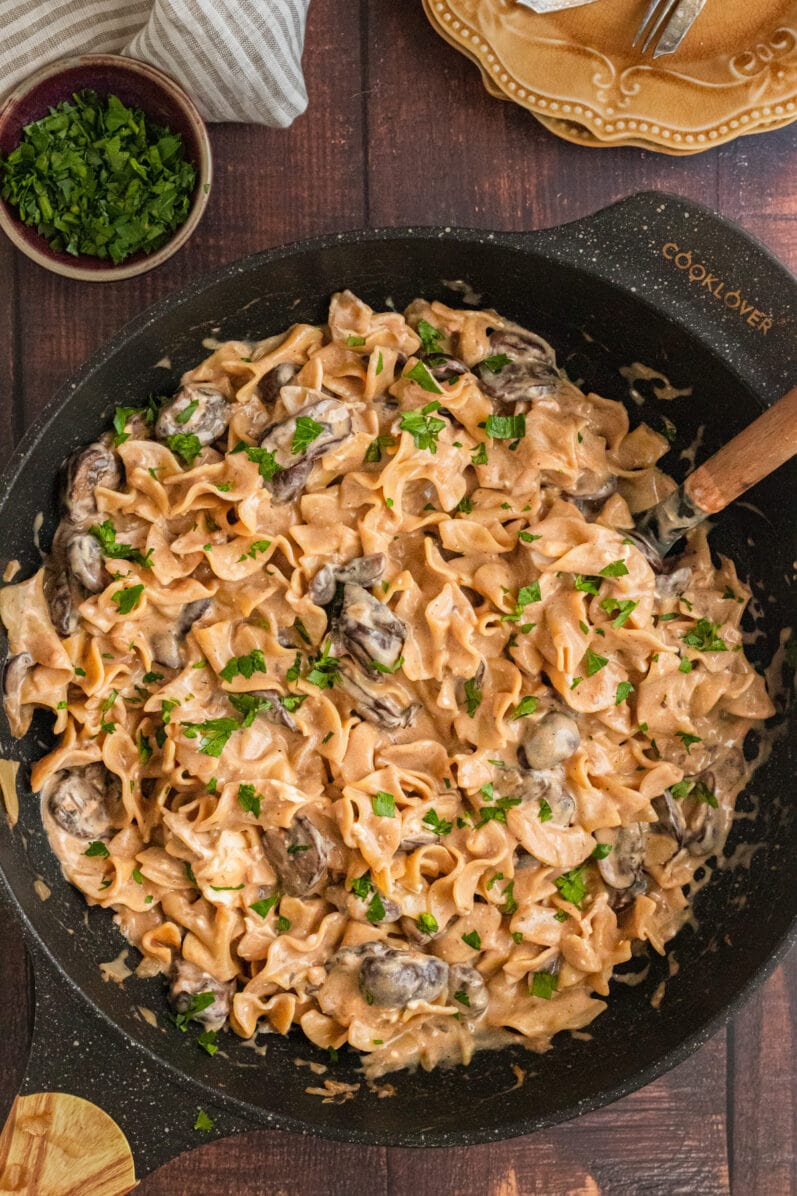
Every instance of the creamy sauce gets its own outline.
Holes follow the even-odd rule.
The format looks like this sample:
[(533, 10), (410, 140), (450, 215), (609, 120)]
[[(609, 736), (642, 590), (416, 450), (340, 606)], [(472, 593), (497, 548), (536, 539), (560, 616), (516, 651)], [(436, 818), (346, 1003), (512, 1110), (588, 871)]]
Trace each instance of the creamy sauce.
[(19, 572), (21, 568), (20, 562), (15, 559), (8, 562), (2, 574), (2, 581), (5, 583), (10, 583)]
[(680, 460), (686, 461), (690, 471), (694, 469), (696, 464), (697, 455), (703, 444), (705, 429), (705, 425), (700, 425), (694, 438), (688, 447), (681, 451), (679, 455)]
[(41, 901), (47, 901), (51, 895), (51, 890), (44, 880), (40, 878), (35, 879), (33, 884), (34, 890)]
[(104, 981), (112, 980), (119, 985), (123, 984), (126, 979), (133, 974), (131, 969), (127, 965), (128, 948), (123, 948), (117, 957), (110, 961), (99, 964), (99, 968)]
[(646, 397), (637, 387), (636, 383), (640, 381), (650, 382), (652, 391), (655, 398), (664, 401), (672, 401), (678, 398), (691, 396), (693, 392), (693, 387), (681, 389), (674, 387), (666, 376), (658, 370), (635, 361), (631, 366), (620, 367), (619, 373), (626, 380), (630, 397), (640, 406), (645, 403)]
[(19, 814), (19, 803), (17, 789), (17, 776), (20, 763), (0, 757), (0, 792), (2, 796), (8, 822), (11, 828), (17, 825)]
[(666, 991), (666, 986), (667, 982), (679, 973), (680, 966), (673, 951), (670, 951), (667, 956), (668, 972), (668, 977), (658, 984), (651, 998), (650, 1004), (655, 1009), (659, 1009), (665, 997)]

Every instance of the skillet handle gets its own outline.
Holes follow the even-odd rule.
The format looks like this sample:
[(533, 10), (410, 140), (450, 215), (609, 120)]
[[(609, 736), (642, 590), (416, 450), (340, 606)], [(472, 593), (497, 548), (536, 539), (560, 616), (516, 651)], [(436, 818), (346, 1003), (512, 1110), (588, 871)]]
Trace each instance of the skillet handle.
[(754, 236), (700, 204), (665, 192), (644, 192), (626, 198), (586, 218), (551, 229), (518, 235), (522, 248), (531, 248), (630, 292), (690, 331), (697, 339), (710, 346), (768, 406), (797, 383), (797, 281)]
[[(135, 1187), (140, 1179), (183, 1152), (213, 1140), (256, 1128), (222, 1108), (209, 1104), (205, 1098), (171, 1082), (162, 1068), (154, 1066), (146, 1054), (96, 1013), (55, 970), (39, 946), (29, 941), (36, 992), (34, 1029), (30, 1055), (22, 1085), (0, 1137), (0, 1196), (62, 1196), (79, 1191), (82, 1196), (122, 1196)], [(200, 1106), (213, 1124), (211, 1129), (193, 1129)]]

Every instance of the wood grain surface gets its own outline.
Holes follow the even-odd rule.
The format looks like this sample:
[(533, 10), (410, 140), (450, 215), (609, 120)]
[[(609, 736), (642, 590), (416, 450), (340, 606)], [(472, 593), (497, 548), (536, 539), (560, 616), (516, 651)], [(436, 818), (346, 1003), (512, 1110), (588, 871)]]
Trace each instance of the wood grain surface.
[[(525, 111), (486, 97), (475, 68), (441, 41), (427, 25), (417, 0), (312, 0), (304, 62), (310, 94), (309, 111), (287, 132), (238, 125), (212, 128), (217, 178), (206, 218), (187, 248), (156, 272), (118, 285), (84, 285), (49, 275), (0, 242), (0, 456), (5, 460), (17, 438), (70, 373), (132, 315), (216, 265), (284, 241), (371, 224), (457, 224), (493, 228), (536, 228), (576, 218), (633, 191), (656, 187), (704, 201), (757, 234), (786, 264), (797, 268), (797, 127), (743, 140), (691, 159), (674, 159), (635, 149), (592, 152), (553, 139)], [(725, 1196), (786, 1196), (797, 1191), (795, 1052), (797, 957), (794, 952), (729, 1027), (673, 1072), (619, 1103), (564, 1126), (516, 1141), (467, 1149), (428, 1151), (365, 1149), (266, 1131), (203, 1146), (164, 1167), (135, 1190), (143, 1196), (464, 1196), (637, 1196)], [(0, 919), (0, 1025), (0, 1120), (6, 1117), (22, 1073), (29, 1039), (30, 984), (19, 930)]]

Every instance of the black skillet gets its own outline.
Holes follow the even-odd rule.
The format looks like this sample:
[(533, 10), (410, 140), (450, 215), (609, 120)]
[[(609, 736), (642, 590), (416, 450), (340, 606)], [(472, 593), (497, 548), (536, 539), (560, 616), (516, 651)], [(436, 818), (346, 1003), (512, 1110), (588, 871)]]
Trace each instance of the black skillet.
[[(116, 957), (122, 944), (108, 913), (92, 908), (63, 880), (45, 839), (24, 766), (19, 773), (20, 821), (13, 833), (0, 818), (0, 877), (9, 907), (24, 923), (36, 980), (36, 1025), (23, 1092), (64, 1090), (96, 1102), (117, 1121), (131, 1142), (139, 1176), (198, 1141), (267, 1125), (362, 1143), (435, 1146), (473, 1143), (525, 1134), (606, 1104), (638, 1088), (691, 1054), (717, 1030), (783, 955), (794, 931), (797, 897), (792, 872), (797, 837), (791, 756), (783, 736), (741, 804), (751, 817), (736, 823), (729, 845), (762, 843), (749, 866), (719, 872), (697, 899), (697, 930), (685, 929), (674, 945), (679, 965), (657, 1010), (650, 997), (667, 972), (667, 962), (654, 958), (647, 981), (636, 987), (615, 984), (608, 1009), (590, 1028), (590, 1042), (561, 1034), (552, 1052), (538, 1057), (519, 1048), (479, 1055), (468, 1069), (390, 1076), (397, 1094), (380, 1100), (364, 1085), (346, 1104), (325, 1103), (304, 1090), (319, 1081), (293, 1059), (327, 1059), (299, 1036), (269, 1036), (265, 1058), (231, 1041), (213, 1060), (169, 1023), (160, 980), (103, 983), (97, 963)], [(572, 376), (608, 396), (626, 400), (633, 420), (674, 421), (678, 436), (664, 466), (681, 479), (687, 467), (679, 454), (705, 425), (700, 457), (714, 451), (797, 381), (797, 283), (755, 240), (698, 205), (659, 192), (637, 195), (576, 223), (540, 232), (510, 234), (448, 229), (394, 230), (347, 234), (272, 250), (226, 267), (155, 306), (121, 332), (59, 395), (18, 448), (0, 483), (0, 567), (18, 557), (26, 577), (39, 563), (32, 539), (34, 516), (44, 511), (43, 544), (47, 546), (56, 518), (54, 479), (64, 456), (106, 427), (111, 409), (175, 387), (182, 371), (202, 357), (205, 336), (256, 338), (277, 332), (293, 321), (323, 322), (330, 293), (346, 285), (377, 308), (391, 301), (400, 309), (415, 296), (462, 302), (441, 280), (465, 280), (486, 304), (551, 339)], [(732, 555), (756, 591), (767, 619), (752, 652), (765, 663), (794, 615), (789, 586), (797, 550), (785, 515), (797, 509), (797, 470), (784, 467), (723, 516), (712, 543)], [(656, 367), (690, 396), (636, 406), (617, 370), (636, 361)], [(33, 760), (50, 735), (43, 721), (18, 745), (2, 734), (1, 754)], [(355, 1054), (343, 1052), (329, 1075), (355, 1084), (359, 1079)], [(203, 1135), (192, 1128), (199, 1105), (211, 1114), (216, 1129)], [(153, 1028), (135, 1012), (138, 1005), (157, 1011), (161, 1028)], [(32, 888), (43, 877), (53, 894), (43, 903)], [(528, 1072), (518, 1088), (512, 1063)]]

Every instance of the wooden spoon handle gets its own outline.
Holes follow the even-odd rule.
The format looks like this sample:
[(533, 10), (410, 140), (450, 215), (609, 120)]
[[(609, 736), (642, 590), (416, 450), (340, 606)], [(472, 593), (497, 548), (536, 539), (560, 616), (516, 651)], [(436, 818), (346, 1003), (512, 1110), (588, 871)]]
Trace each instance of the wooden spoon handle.
[(692, 473), (684, 483), (684, 490), (693, 503), (708, 514), (717, 514), (747, 490), (787, 461), (797, 453), (797, 387), (795, 387)]

